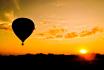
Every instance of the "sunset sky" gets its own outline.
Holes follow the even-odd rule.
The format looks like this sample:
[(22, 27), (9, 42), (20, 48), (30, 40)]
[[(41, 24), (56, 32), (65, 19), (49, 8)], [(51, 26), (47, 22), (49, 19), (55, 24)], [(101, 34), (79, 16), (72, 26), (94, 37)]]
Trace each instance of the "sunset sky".
[[(4, 55), (4, 54), (8, 55), (12, 54), (14, 55), (31, 53), (32, 54), (42, 53), (46, 54), (50, 53), (57, 54), (79, 54), (79, 50), (81, 49), (85, 49), (89, 51), (89, 53), (97, 53), (104, 54), (104, 1), (102, 0), (0, 0), (0, 54)], [(24, 46), (21, 45), (21, 41), (19, 39), (14, 33), (11, 26), (14, 19), (18, 18), (20, 17), (24, 17), (29, 18), (33, 20), (35, 25), (36, 25), (36, 29), (34, 31), (28, 39), (26, 39), (25, 44)]]

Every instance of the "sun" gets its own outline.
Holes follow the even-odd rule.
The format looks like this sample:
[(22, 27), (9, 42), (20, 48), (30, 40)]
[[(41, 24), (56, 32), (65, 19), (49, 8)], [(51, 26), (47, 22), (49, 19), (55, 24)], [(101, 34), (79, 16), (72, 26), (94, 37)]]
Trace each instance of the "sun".
[(84, 49), (80, 49), (79, 53), (80, 52), (82, 54), (87, 54), (88, 52), (88, 50)]
[(96, 55), (96, 54), (90, 52), (89, 50), (85, 49), (80, 49), (79, 52), (80, 53), (79, 57), (82, 59), (87, 60), (85, 61), (90, 61), (94, 59)]

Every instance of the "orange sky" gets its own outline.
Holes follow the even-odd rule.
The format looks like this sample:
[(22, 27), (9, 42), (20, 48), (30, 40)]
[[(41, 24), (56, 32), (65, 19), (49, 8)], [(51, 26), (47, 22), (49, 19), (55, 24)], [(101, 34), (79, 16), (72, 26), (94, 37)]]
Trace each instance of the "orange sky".
[[(30, 53), (34, 54), (38, 53), (42, 53), (49, 54), (47, 53), (60, 54), (79, 54), (79, 50), (83, 48), (89, 50), (90, 53), (99, 53), (104, 54), (104, 13), (103, 15), (104, 9), (104, 1), (102, 0), (43, 0), (9, 0), (7, 3), (7, 0), (0, 0), (0, 43), (0, 54), (15, 54), (13, 55), (21, 54), (25, 54)], [(25, 45), (23, 46), (21, 46), (21, 42), (16, 36), (13, 32), (11, 26), (13, 20), (19, 17), (26, 17), (32, 19), (36, 25), (36, 29), (29, 38), (25, 41)]]

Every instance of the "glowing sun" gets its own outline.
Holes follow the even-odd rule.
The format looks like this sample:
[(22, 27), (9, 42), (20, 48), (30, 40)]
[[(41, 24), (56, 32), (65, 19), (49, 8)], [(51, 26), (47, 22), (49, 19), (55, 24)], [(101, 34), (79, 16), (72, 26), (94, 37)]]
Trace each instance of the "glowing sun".
[(82, 54), (87, 54), (88, 52), (88, 50), (84, 49), (80, 49), (79, 53), (80, 52)]

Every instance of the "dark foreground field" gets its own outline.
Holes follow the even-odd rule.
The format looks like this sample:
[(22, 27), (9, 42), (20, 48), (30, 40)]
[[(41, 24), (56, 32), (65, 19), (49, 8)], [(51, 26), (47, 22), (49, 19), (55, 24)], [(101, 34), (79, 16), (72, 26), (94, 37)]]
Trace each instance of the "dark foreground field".
[(79, 56), (75, 55), (59, 55), (47, 54), (49, 55), (41, 54), (32, 55), (30, 54), (26, 54), (28, 55), (24, 55), (12, 56), (14, 55), (6, 56), (0, 56), (0, 65), (32, 65), (36, 66), (34, 65), (39, 66), (44, 66), (42, 65), (47, 66), (61, 66), (59, 67), (64, 66), (65, 66), (69, 68), (80, 68), (84, 67), (85, 69), (88, 68), (94, 68), (98, 67), (102, 68), (100, 67), (104, 68), (104, 55), (96, 54), (95, 58), (93, 58), (95, 59), (91, 61), (87, 61), (85, 60), (80, 58)]

